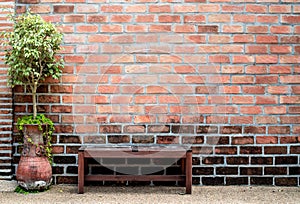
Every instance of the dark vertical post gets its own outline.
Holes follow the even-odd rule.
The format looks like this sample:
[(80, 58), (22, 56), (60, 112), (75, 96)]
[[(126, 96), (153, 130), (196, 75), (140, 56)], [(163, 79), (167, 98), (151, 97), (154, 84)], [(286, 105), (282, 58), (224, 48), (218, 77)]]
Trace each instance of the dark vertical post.
[(186, 194), (191, 194), (192, 192), (192, 151), (190, 150), (188, 150), (186, 154)]
[(85, 167), (84, 162), (84, 151), (80, 151), (79, 149), (78, 156), (78, 192), (79, 194), (83, 194), (84, 192), (84, 171)]

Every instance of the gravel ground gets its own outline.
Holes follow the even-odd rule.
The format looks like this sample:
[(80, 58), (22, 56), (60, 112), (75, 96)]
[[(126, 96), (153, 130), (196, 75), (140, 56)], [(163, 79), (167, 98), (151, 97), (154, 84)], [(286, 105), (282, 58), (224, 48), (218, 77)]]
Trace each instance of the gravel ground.
[(141, 203), (145, 204), (150, 203), (160, 203), (158, 204), (169, 203), (174, 204), (184, 203), (188, 204), (193, 203), (272, 203), (300, 203), (300, 187), (261, 187), (233, 186), (211, 187), (205, 186), (203, 187), (193, 186), (193, 191), (192, 195), (184, 195), (185, 188), (181, 187), (176, 187), (156, 186), (152, 187), (148, 186), (129, 187), (95, 186), (86, 186), (84, 194), (77, 194), (77, 185), (53, 185), (48, 191), (35, 194), (24, 195), (13, 192), (16, 186), (15, 181), (0, 181), (0, 203), (10, 204), (23, 203), (36, 203), (40, 204), (53, 203), (89, 203), (93, 204), (98, 203), (128, 203), (132, 204), (137, 203)]

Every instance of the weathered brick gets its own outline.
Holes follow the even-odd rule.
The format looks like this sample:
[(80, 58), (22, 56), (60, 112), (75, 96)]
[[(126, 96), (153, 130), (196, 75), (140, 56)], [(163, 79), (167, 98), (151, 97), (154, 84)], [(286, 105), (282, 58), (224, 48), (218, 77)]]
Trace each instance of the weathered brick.
[(111, 136), (108, 136), (108, 142), (111, 143), (129, 143), (130, 141), (130, 137), (125, 135), (115, 135)]
[(246, 177), (226, 177), (226, 185), (247, 185), (248, 183), (248, 178)]
[(250, 177), (250, 184), (253, 185), (273, 185), (273, 177)]
[(224, 185), (224, 178), (222, 177), (203, 177), (202, 180), (202, 184), (207, 185), (214, 185), (212, 186), (217, 185)]
[(240, 171), (241, 175), (261, 175), (263, 174), (262, 167), (241, 167)]
[(285, 178), (287, 177), (283, 177), (281, 178), (275, 178), (275, 185), (280, 186), (297, 186), (298, 184), (297, 177)]

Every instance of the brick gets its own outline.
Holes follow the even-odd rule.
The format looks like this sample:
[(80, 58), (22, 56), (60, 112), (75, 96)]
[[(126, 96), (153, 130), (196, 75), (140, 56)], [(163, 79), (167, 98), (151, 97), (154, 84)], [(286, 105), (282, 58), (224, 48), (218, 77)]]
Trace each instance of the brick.
[(130, 25), (126, 26), (126, 31), (129, 32), (133, 32), (137, 33), (146, 32), (147, 30), (147, 26), (141, 25)]
[(108, 42), (110, 37), (108, 35), (104, 35), (100, 34), (102, 35), (89, 35), (88, 37), (88, 41), (91, 42), (97, 42), (101, 43)]
[(202, 184), (205, 185), (214, 185), (212, 186), (217, 185), (224, 185), (224, 178), (222, 177), (203, 177), (202, 180)]
[(100, 128), (100, 132), (103, 133), (121, 133), (121, 126), (119, 125), (101, 125)]
[(206, 25), (204, 26), (198, 26), (198, 33), (217, 33), (219, 29), (218, 26), (211, 25), (211, 26)]
[(278, 83), (278, 76), (267, 76), (261, 75), (263, 76), (257, 76), (256, 79), (256, 83), (259, 84), (274, 84)]
[(176, 13), (183, 13), (196, 12), (197, 10), (196, 5), (174, 5), (173, 11)]
[(279, 21), (279, 20), (278, 16), (268, 15), (261, 15), (257, 16), (257, 17), (256, 21), (260, 23), (278, 23)]
[(64, 18), (64, 22), (69, 23), (77, 23), (84, 22), (84, 15), (65, 15)]
[(249, 136), (245, 137), (247, 136), (242, 136), (244, 137), (233, 137), (232, 140), (232, 144), (235, 145), (239, 145), (250, 144), (254, 144), (254, 138)]
[(243, 31), (243, 27), (241, 26), (227, 25), (223, 25), (222, 32), (227, 33), (242, 33)]
[(237, 175), (238, 173), (238, 168), (236, 167), (217, 167), (216, 170), (216, 174), (219, 175)]
[(35, 4), (40, 2), (40, 0), (18, 0), (18, 3), (31, 4)]
[(132, 16), (130, 15), (112, 15), (111, 18), (111, 22), (123, 22), (121, 23), (130, 22), (132, 20)]
[(254, 154), (262, 154), (262, 147), (245, 146), (243, 146), (241, 147), (240, 148), (240, 154), (247, 154), (245, 155)]
[(156, 121), (155, 117), (147, 115), (141, 115), (139, 116), (135, 116), (134, 118), (134, 122), (137, 123), (152, 123)]
[(230, 22), (230, 17), (231, 19), (230, 15), (226, 14), (212, 14), (208, 16), (208, 22), (215, 23), (223, 23)]
[[(232, 99), (232, 103), (239, 104), (252, 104), (254, 102), (254, 98), (251, 96), (233, 96)], [(247, 109), (246, 107), (245, 109)]]
[(285, 37), (281, 37), (280, 40), (281, 43), (289, 43), (287, 44), (291, 43), (294, 43), (299, 44), (300, 42), (300, 37), (298, 36), (283, 36)]
[(266, 132), (266, 127), (264, 126), (248, 126), (244, 127), (244, 133), (249, 134), (249, 133), (254, 134), (265, 134)]
[(275, 178), (275, 185), (280, 186), (295, 186), (299, 185), (297, 183), (297, 177), (288, 178), (284, 177), (282, 178)]
[(75, 156), (54, 156), (53, 158), (53, 162), (55, 162), (57, 164), (74, 164), (76, 163), (76, 159)]
[(224, 157), (205, 157), (204, 159), (203, 157), (202, 163), (207, 165), (216, 164), (224, 164)]
[(252, 124), (253, 122), (253, 116), (233, 116), (231, 117), (230, 118), (230, 123), (233, 124)]
[(291, 23), (289, 24), (299, 23), (300, 21), (300, 17), (295, 15), (296, 16), (292, 15), (283, 15), (281, 19), (281, 22), (284, 23)]
[(291, 6), (289, 5), (270, 5), (269, 8), (269, 12), (272, 13), (290, 13), (291, 11)]
[(292, 175), (296, 175), (300, 174), (300, 167), (289, 167), (289, 174)]
[(230, 36), (224, 35), (223, 36), (219, 35), (218, 36), (216, 35), (210, 35), (209, 38), (209, 43), (214, 43), (219, 44), (230, 43)]
[(235, 12), (233, 13), (242, 12), (244, 10), (244, 6), (234, 5), (223, 5), (222, 7), (222, 11), (225, 12)]
[(140, 143), (145, 144), (150, 143), (154, 143), (154, 136), (132, 136), (132, 142), (135, 143)]
[(176, 25), (174, 29), (175, 32), (180, 33), (192, 33), (196, 31), (194, 30), (196, 30), (194, 25)]
[(291, 67), (289, 66), (280, 66), (274, 65), (276, 66), (270, 66), (270, 73), (272, 74), (276, 74), (280, 73), (285, 74), (291, 73)]
[(278, 137), (274, 136), (257, 136), (256, 139), (256, 143), (259, 144), (278, 144)]
[(300, 146), (291, 146), (290, 149), (290, 153), (293, 154), (299, 154), (300, 150)]
[(157, 144), (178, 144), (179, 142), (179, 137), (175, 136), (157, 136), (156, 139)]
[(276, 104), (277, 102), (277, 97), (275, 96), (257, 96), (256, 99), (256, 104)]
[(247, 53), (256, 54), (264, 54), (268, 52), (268, 47), (264, 45), (249, 45), (246, 47), (246, 51)]
[(237, 148), (235, 147), (216, 147), (215, 149), (215, 153), (217, 154), (221, 154), (232, 155), (237, 154)]
[(255, 21), (256, 17), (255, 15), (245, 14), (235, 14), (237, 15), (233, 15), (233, 21), (235, 22), (250, 23), (252, 22), (253, 24)]
[(209, 56), (209, 62), (214, 63), (229, 63), (230, 61), (229, 57), (224, 55), (217, 55), (213, 56)]
[(261, 5), (246, 5), (246, 12), (253, 13), (266, 13), (267, 11), (267, 6)]
[(296, 124), (300, 123), (300, 122), (297, 118), (297, 116), (280, 116), (280, 123), (285, 124), (295, 123)]
[(251, 160), (251, 164), (258, 165), (272, 165), (273, 163), (273, 158), (271, 157), (252, 157)]
[(158, 13), (167, 13), (171, 12), (171, 8), (170, 5), (149, 5), (149, 12)]
[[(204, 15), (199, 15), (195, 14), (197, 15), (185, 15), (184, 18), (184, 22), (187, 23), (201, 23), (205, 22), (206, 19)], [(176, 19), (177, 19), (176, 17), (175, 21), (172, 22), (177, 22)]]
[(272, 32), (270, 33), (281, 34), (287, 34), (291, 32), (291, 27), (289, 26), (271, 26), (270, 31)]
[(147, 131), (150, 133), (169, 133), (170, 131), (170, 126), (164, 125), (166, 126), (160, 125), (150, 125), (149, 127), (148, 125)]
[(56, 13), (72, 13), (74, 10), (74, 6), (72, 5), (54, 5), (53, 7), (53, 11)]
[(119, 5), (102, 5), (101, 7), (101, 11), (103, 12), (114, 13), (118, 13), (123, 11), (123, 6)]
[(108, 19), (107, 16), (101, 15), (88, 15), (87, 18), (87, 22), (92, 23), (100, 23), (107, 22)]
[(249, 157), (227, 157), (226, 160), (227, 164), (230, 165), (240, 165), (245, 164), (245, 165), (249, 164)]
[(195, 133), (194, 126), (188, 125), (173, 125), (171, 129), (171, 132), (174, 133), (178, 133), (191, 134)]
[(136, 15), (136, 22), (154, 22), (154, 17), (156, 16), (152, 15)]
[(250, 33), (268, 33), (268, 26), (247, 26), (247, 32)]
[(244, 63), (249, 64), (254, 62), (254, 57), (252, 56), (244, 56), (240, 55), (238, 56), (233, 56), (233, 61), (231, 61), (235, 64), (241, 64), (239, 63), (246, 64)]
[(265, 146), (264, 149), (265, 154), (287, 154), (287, 147), (283, 146), (277, 146), (269, 147)]
[[(241, 93), (240, 86), (222, 86), (224, 87), (220, 87), (220, 91), (219, 91), (220, 93), (235, 94)], [(229, 72), (231, 71), (227, 71), (225, 72)]]
[(261, 86), (243, 86), (242, 89), (243, 93), (252, 94), (264, 94), (265, 92), (265, 88)]
[(110, 117), (110, 123), (128, 123), (132, 121), (132, 117), (129, 115), (114, 115)]
[(169, 23), (180, 22), (181, 18), (181, 16), (177, 15), (161, 15), (158, 17), (159, 21), (160, 22), (165, 23)]
[(206, 139), (206, 144), (213, 145), (228, 145), (229, 143), (229, 137), (223, 136), (207, 136)]
[(288, 126), (272, 126), (268, 127), (268, 133), (271, 134), (289, 134), (290, 132), (290, 127)]
[(214, 169), (211, 167), (193, 167), (192, 170), (192, 174), (195, 175), (213, 175)]
[(84, 136), (84, 143), (87, 144), (104, 144), (106, 143), (106, 139), (105, 136)]
[(289, 164), (297, 164), (298, 162), (298, 157), (296, 156), (278, 156), (280, 157), (275, 157), (275, 163), (276, 165)]
[(300, 113), (300, 108), (296, 106), (291, 106), (293, 107), (289, 107), (288, 110), (289, 113)]
[(122, 25), (118, 25), (114, 24), (115, 25), (101, 25), (101, 31), (106, 33), (106, 32), (110, 33), (108, 32), (115, 33), (121, 33), (123, 31), (123, 27)]
[(246, 177), (226, 177), (226, 185), (247, 185), (248, 183), (248, 178)]
[(130, 141), (130, 137), (125, 135), (116, 135), (112, 136), (107, 136), (108, 138), (108, 142), (111, 143), (117, 143), (115, 144), (122, 143), (129, 143)]
[(77, 5), (76, 10), (78, 13), (94, 13), (98, 12), (98, 5), (95, 4), (93, 5), (81, 4), (83, 5)]
[(125, 11), (128, 13), (145, 13), (147, 8), (146, 5), (129, 5), (131, 6), (127, 6)]
[(202, 136), (183, 136), (182, 139), (182, 144), (203, 144), (204, 142), (204, 137)]
[(300, 87), (298, 86), (292, 86), (292, 93), (297, 94), (299, 94), (300, 92)]
[(280, 106), (266, 106), (265, 108), (264, 106), (264, 110), (266, 114), (286, 114), (286, 107)]
[(250, 184), (253, 185), (273, 185), (273, 177), (250, 177)]

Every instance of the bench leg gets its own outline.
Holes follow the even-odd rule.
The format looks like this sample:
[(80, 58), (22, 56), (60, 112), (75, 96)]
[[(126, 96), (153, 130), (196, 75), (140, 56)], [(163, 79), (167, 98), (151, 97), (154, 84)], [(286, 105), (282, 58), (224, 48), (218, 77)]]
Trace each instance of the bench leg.
[(85, 168), (84, 161), (84, 152), (78, 152), (78, 192), (79, 194), (83, 194), (84, 192), (84, 172)]
[(186, 194), (191, 194), (192, 192), (192, 152), (190, 151), (189, 150), (186, 154), (186, 163), (185, 165), (186, 169), (185, 174), (186, 172)]

